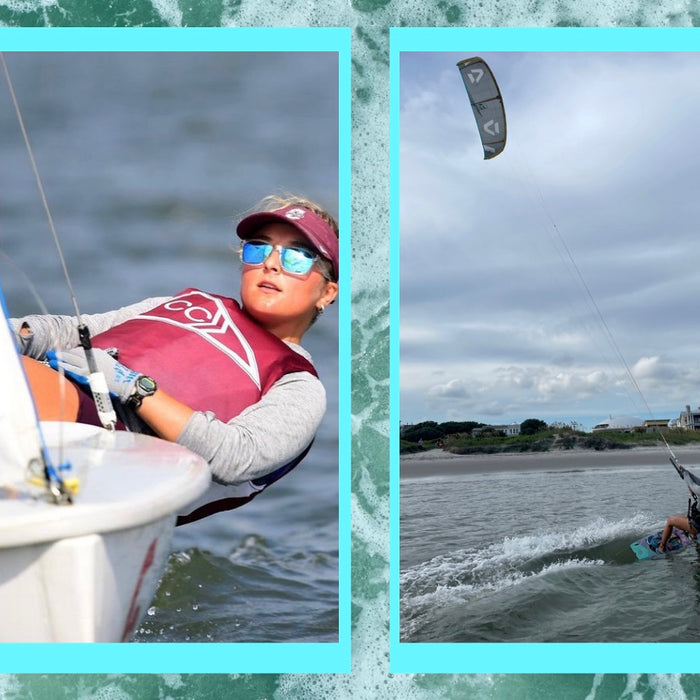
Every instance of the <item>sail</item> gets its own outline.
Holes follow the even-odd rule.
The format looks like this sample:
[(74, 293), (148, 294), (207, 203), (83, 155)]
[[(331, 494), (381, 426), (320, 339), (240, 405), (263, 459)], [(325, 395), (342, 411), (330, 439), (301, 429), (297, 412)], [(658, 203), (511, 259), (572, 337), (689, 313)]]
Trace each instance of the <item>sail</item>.
[(457, 65), (464, 83), (478, 128), (484, 153), (484, 159), (492, 159), (504, 150), (506, 141), (506, 124), (505, 113), (501, 94), (495, 79), (488, 65), (479, 56), (460, 61)]
[(35, 407), (27, 385), (25, 374), (17, 349), (14, 334), (9, 323), (4, 297), (0, 288), (0, 304), (2, 311), (0, 322), (0, 385), (2, 389), (2, 401), (0, 401), (0, 486), (19, 485), (26, 480), (27, 467), (31, 461), (42, 459)]

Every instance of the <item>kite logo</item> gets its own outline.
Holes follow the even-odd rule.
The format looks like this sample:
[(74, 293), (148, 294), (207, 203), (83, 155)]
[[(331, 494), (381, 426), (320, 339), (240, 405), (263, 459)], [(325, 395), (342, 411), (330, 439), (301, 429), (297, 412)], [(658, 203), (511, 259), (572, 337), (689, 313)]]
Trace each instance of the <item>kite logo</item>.
[(483, 128), (486, 133), (492, 136), (497, 136), (500, 132), (500, 127), (498, 122), (494, 120), (490, 120), (484, 124)]
[(476, 84), (480, 82), (484, 74), (483, 69), (475, 68), (467, 73), (468, 78), (472, 84)]

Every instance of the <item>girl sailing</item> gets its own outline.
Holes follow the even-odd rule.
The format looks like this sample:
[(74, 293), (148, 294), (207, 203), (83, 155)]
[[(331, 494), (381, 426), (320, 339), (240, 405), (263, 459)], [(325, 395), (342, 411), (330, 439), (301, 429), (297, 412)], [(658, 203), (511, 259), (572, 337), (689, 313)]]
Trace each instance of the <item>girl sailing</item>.
[[(309, 448), (325, 410), (325, 392), (307, 352), (300, 345), (303, 335), (338, 294), (338, 227), (334, 219), (318, 205), (304, 198), (270, 196), (251, 214), (237, 224), (242, 265), (240, 301), (188, 288), (170, 297), (151, 298), (111, 312), (81, 316), (90, 333), (97, 367), (104, 375), (119, 417), (117, 428), (149, 432), (182, 445), (203, 456), (211, 466), (214, 484), (205, 496), (177, 520), (181, 524), (243, 504), (298, 464)], [(41, 420), (61, 419), (100, 424), (100, 418), (86, 380), (90, 373), (84, 349), (79, 347), (78, 318), (36, 315), (12, 320)], [(58, 369), (63, 370), (68, 380), (64, 382)]]

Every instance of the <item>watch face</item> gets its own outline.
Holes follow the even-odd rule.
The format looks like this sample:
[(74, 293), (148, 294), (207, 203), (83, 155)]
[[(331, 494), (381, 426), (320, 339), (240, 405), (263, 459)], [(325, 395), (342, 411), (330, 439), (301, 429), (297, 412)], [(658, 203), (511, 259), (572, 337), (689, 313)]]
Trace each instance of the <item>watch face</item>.
[(140, 389), (147, 394), (151, 394), (154, 393), (157, 387), (154, 379), (148, 376), (142, 376), (136, 381)]

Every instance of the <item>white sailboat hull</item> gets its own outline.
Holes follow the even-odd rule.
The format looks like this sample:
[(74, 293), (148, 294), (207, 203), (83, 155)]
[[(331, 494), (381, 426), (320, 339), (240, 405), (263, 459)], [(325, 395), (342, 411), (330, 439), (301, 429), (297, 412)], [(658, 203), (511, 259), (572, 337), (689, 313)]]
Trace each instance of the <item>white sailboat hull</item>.
[(65, 455), (76, 467), (82, 484), (74, 504), (59, 506), (7, 489), (0, 507), (0, 642), (113, 642), (129, 640), (149, 606), (165, 566), (177, 512), (205, 492), (211, 480), (208, 467), (202, 459), (178, 445), (147, 436), (122, 432), (111, 433), (91, 425), (42, 423), (48, 445), (58, 445), (60, 431), (64, 431)]
[(108, 642), (129, 640), (150, 603), (167, 558), (173, 525), (172, 518), (165, 518), (137, 529), (63, 539), (57, 542), (26, 546), (3, 550), (1, 556), (0, 617), (3, 621), (0, 640), (4, 642)]

